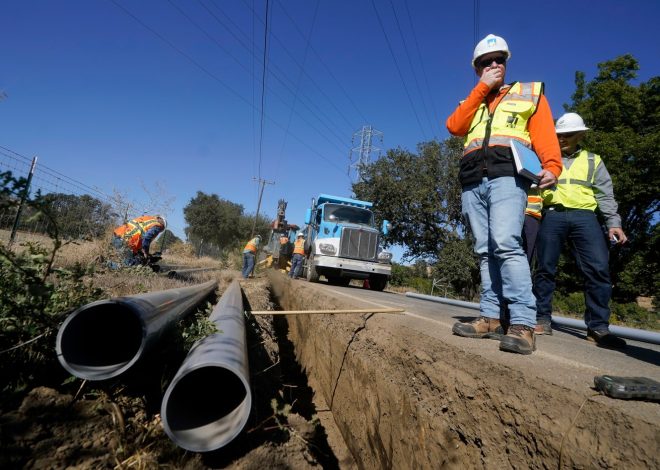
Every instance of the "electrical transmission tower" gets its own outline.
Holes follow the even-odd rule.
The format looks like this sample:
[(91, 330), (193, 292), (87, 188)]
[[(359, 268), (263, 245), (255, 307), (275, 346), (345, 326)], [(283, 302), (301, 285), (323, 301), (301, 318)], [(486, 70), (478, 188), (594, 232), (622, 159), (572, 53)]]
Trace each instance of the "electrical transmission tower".
[[(383, 133), (375, 129), (371, 126), (363, 126), (361, 130), (354, 133), (352, 139), (352, 146), (349, 157), (349, 166), (348, 171), (353, 183), (357, 182), (361, 180), (364, 167), (370, 163), (371, 154), (374, 152), (380, 152), (380, 148), (373, 146), (374, 139), (382, 145), (383, 141)], [(359, 145), (355, 146), (357, 140), (359, 140)]]

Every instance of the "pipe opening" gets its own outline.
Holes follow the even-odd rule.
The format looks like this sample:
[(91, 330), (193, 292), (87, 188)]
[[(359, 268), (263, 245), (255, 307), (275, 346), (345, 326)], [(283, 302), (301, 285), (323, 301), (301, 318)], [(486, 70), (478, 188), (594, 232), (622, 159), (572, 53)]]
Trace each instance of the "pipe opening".
[(139, 352), (143, 338), (143, 329), (141, 321), (131, 309), (116, 303), (103, 303), (80, 311), (71, 319), (62, 332), (60, 340), (61, 357), (71, 369), (78, 371), (84, 376), (91, 378), (96, 374), (106, 373), (114, 369), (118, 370), (130, 362)]
[[(167, 401), (166, 412), (168, 426), (173, 433), (181, 433), (189, 435), (197, 429), (212, 424), (219, 429), (226, 429), (248, 418), (250, 410), (250, 402), (246, 385), (234, 372), (222, 367), (209, 366), (196, 369), (186, 374), (180, 378), (172, 389)], [(206, 432), (199, 431), (202, 436), (209, 436)]]

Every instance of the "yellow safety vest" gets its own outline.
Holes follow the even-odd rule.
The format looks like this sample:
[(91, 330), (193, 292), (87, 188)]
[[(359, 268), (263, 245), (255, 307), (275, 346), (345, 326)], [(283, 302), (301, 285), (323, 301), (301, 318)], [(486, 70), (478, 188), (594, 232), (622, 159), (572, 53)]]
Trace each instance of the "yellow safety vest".
[(303, 255), (305, 254), (304, 250), (304, 246), (305, 240), (302, 238), (297, 238), (294, 244), (294, 249), (293, 253), (295, 254), (299, 254)]
[(254, 253), (256, 253), (257, 252), (258, 242), (256, 237), (252, 239), (245, 245), (244, 251), (250, 251)]
[(159, 222), (157, 218), (153, 216), (141, 216), (130, 221), (114, 230), (115, 235), (125, 240), (126, 244), (130, 247), (133, 252), (136, 253), (142, 248), (142, 241), (144, 234), (152, 228), (157, 226), (164, 230), (163, 224)]
[(534, 188), (529, 190), (528, 194), (527, 205), (525, 210), (525, 214), (532, 216), (538, 219), (542, 218), (543, 199), (540, 194), (540, 190), (538, 188)]
[(562, 173), (555, 190), (544, 190), (542, 194), (543, 198), (543, 204), (547, 206), (560, 204), (566, 208), (595, 210), (597, 206), (597, 202), (594, 193), (593, 186), (595, 175), (595, 170), (601, 162), (601, 157), (582, 149), (569, 168), (564, 167)]
[(510, 147), (510, 139), (515, 139), (531, 149), (531, 140), (527, 127), (528, 121), (535, 112), (544, 87), (542, 82), (534, 82), (524, 83), (516, 82), (509, 89), (498, 104), (492, 116), (489, 112), (487, 103), (483, 101), (476, 111), (464, 141), (464, 156), (471, 152), (482, 148), (486, 140), (488, 146), (501, 146)]

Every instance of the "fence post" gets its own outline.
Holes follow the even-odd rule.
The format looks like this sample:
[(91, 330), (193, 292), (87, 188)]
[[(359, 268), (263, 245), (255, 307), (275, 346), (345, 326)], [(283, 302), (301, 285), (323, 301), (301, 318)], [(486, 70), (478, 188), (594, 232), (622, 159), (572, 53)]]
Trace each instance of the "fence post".
[(27, 180), (26, 186), (23, 192), (13, 225), (11, 232), (10, 239), (8, 244), (8, 248), (10, 248), (15, 240), (16, 234), (20, 221), (21, 214), (26, 200), (29, 194), (30, 187), (36, 164), (37, 156), (33, 157), (30, 169)]

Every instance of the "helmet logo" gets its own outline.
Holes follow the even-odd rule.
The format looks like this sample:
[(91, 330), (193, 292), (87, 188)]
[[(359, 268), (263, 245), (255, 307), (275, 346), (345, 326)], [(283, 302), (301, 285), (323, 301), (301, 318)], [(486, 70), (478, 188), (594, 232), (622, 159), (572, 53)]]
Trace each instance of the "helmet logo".
[(487, 43), (487, 45), (488, 47), (495, 46), (497, 41), (496, 42), (496, 38), (488, 38)]

